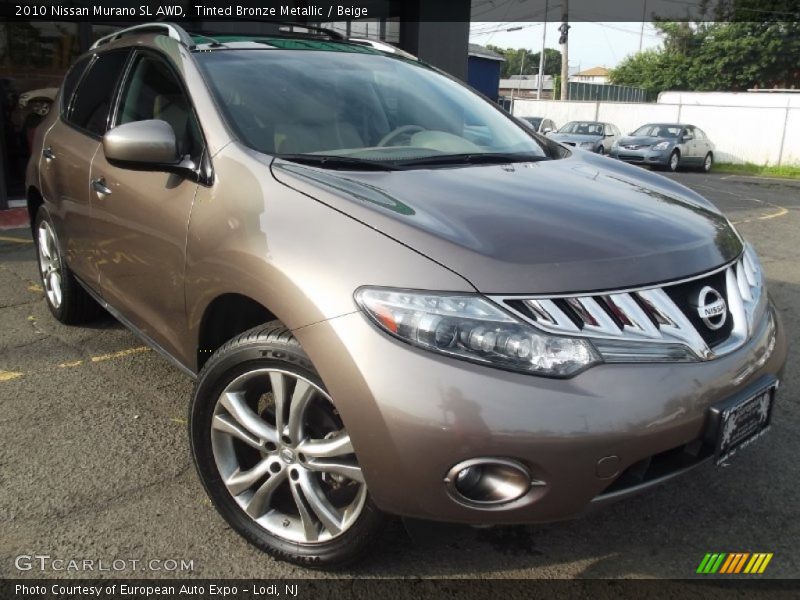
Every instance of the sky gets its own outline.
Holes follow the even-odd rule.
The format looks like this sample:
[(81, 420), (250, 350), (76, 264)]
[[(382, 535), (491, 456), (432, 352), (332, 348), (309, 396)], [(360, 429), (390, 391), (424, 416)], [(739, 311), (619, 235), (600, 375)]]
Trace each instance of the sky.
[[(589, 22), (574, 22), (569, 31), (569, 59), (570, 73), (596, 66), (614, 67), (627, 56), (638, 52), (642, 22), (615, 22), (611, 23)], [(485, 45), (490, 44), (502, 47), (525, 48), (537, 52), (541, 50), (543, 23), (486, 23), (475, 22), (470, 25), (470, 42)], [(659, 47), (660, 39), (650, 23), (645, 23), (642, 39), (642, 49)], [(546, 34), (546, 47), (559, 49), (559, 22), (547, 23)], [(506, 30), (521, 26), (521, 30), (511, 31)]]

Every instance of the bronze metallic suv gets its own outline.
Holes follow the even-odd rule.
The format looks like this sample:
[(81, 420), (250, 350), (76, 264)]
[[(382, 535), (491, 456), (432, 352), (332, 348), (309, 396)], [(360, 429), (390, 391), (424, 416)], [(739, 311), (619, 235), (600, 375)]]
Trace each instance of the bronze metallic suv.
[(199, 476), (219, 512), (247, 540), (275, 556), (313, 566), (333, 566), (355, 558), (376, 535), (387, 514), (479, 524), (535, 522), (565, 518), (654, 485), (710, 460), (719, 464), (767, 431), (787, 345), (755, 252), (707, 200), (673, 181), (605, 157), (574, 151), (525, 129), (501, 110), (448, 76), (389, 46), (339, 38), (324, 31), (295, 29), (257, 38), (191, 36), (179, 27), (164, 24), (128, 29), (101, 40), (69, 71), (54, 108), (38, 131), (27, 175), (28, 198), (47, 303), (61, 323), (84, 322), (104, 307), (197, 382), (190, 412), (191, 445)]

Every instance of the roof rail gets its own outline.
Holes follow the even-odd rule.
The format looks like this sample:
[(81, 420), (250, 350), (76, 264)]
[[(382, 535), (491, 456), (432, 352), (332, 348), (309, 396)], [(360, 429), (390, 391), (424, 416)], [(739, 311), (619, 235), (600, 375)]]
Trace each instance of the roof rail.
[(271, 21), (277, 25), (279, 30), (282, 27), (298, 27), (303, 28), (311, 32), (317, 32), (336, 40), (345, 40), (346, 36), (341, 33), (329, 28), (293, 22), (275, 21)]
[(177, 41), (185, 46), (189, 49), (193, 49), (195, 45), (192, 39), (184, 29), (177, 25), (169, 23), (149, 23), (126, 28), (100, 38), (92, 45), (90, 49), (94, 49), (104, 44), (106, 44), (128, 35), (135, 35), (141, 33), (161, 33)]
[(349, 38), (348, 41), (356, 44), (368, 46), (380, 51), (401, 56), (405, 58), (417, 61), (420, 60), (416, 56), (388, 43), (364, 38)]

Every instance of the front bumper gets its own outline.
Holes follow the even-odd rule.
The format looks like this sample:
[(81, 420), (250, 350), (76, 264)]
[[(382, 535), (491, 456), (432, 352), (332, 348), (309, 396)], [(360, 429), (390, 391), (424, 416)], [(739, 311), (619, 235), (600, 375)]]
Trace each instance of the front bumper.
[[(786, 358), (786, 342), (777, 314), (774, 328), (768, 327), (766, 317), (755, 335), (737, 351), (709, 362), (684, 364), (600, 365), (564, 381), (502, 371), (439, 356), (411, 347), (376, 330), (361, 313), (354, 313), (300, 329), (295, 333), (328, 387), (347, 427), (374, 501), (385, 511), (411, 517), (479, 524), (551, 521), (576, 516), (592, 506), (662, 482), (663, 476), (632, 487), (614, 490), (614, 484), (648, 458), (666, 456), (703, 438), (709, 426), (709, 407), (769, 377), (781, 378)], [(513, 502), (488, 509), (469, 507), (455, 501), (449, 494), (443, 479), (454, 464), (476, 457), (504, 457), (523, 463), (535, 478), (546, 483)]]
[(616, 147), (611, 149), (610, 156), (631, 164), (664, 166), (668, 164), (670, 155), (670, 150), (661, 151), (650, 148), (634, 150), (630, 150), (620, 147)]

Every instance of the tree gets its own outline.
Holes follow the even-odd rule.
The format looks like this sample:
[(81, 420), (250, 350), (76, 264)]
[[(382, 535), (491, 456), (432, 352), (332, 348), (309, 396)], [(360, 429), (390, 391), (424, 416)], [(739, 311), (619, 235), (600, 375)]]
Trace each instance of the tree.
[(751, 88), (800, 87), (800, 69), (797, 58), (800, 54), (800, 13), (797, 20), (791, 21), (768, 21), (764, 22), (740, 21), (701, 23), (656, 23), (664, 38), (663, 47), (630, 56), (611, 72), (611, 81), (616, 84), (644, 87), (651, 97), (665, 90), (715, 91), (743, 91)]
[[(487, 48), (505, 57), (501, 73), (501, 78), (509, 78), (514, 75), (520, 75), (520, 69), (522, 68), (522, 75), (534, 75), (538, 73), (540, 52), (532, 52), (526, 49), (502, 48), (490, 45)], [(545, 67), (544, 71), (545, 75), (555, 75), (560, 73), (561, 65), (561, 54), (559, 50), (550, 48), (545, 48)], [(524, 55), (524, 66), (521, 62)]]

